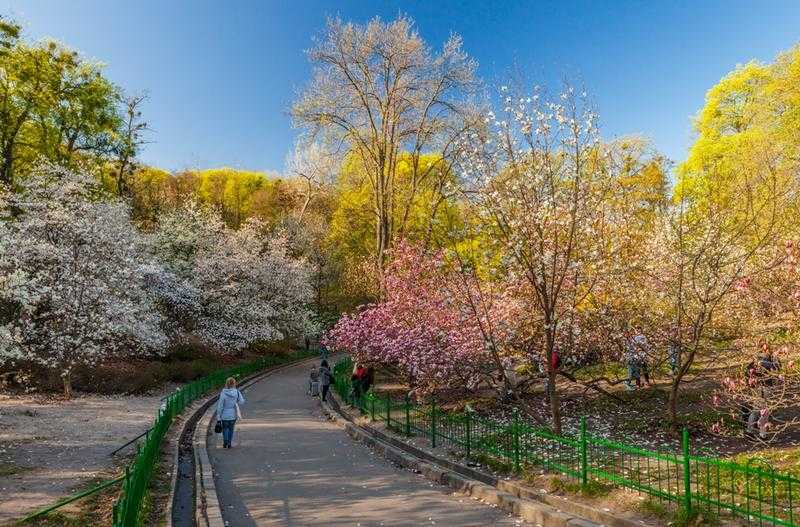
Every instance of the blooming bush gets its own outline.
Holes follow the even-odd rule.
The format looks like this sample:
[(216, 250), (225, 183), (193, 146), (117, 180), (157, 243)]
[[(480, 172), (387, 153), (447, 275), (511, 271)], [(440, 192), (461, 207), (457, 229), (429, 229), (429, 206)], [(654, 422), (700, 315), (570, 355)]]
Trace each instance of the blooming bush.
[(223, 350), (241, 349), (257, 341), (281, 340), (288, 335), (302, 335), (316, 332), (313, 312), (309, 306), (313, 296), (310, 271), (304, 260), (293, 258), (288, 252), (284, 238), (268, 236), (264, 225), (256, 220), (247, 220), (238, 231), (227, 229), (218, 214), (191, 204), (164, 216), (151, 241), (152, 252), (164, 261), (166, 269), (149, 275), (161, 307), (171, 322), (171, 334), (180, 339), (192, 334)]

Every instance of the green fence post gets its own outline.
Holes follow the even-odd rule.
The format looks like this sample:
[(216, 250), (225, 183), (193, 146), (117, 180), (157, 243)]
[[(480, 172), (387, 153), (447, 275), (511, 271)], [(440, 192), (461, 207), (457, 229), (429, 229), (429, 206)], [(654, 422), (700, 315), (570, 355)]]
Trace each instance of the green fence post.
[(405, 436), (411, 436), (410, 417), (410, 403), (408, 393), (405, 396)]
[(370, 404), (370, 420), (374, 422), (375, 420), (375, 395), (372, 393), (369, 394)]
[(466, 458), (470, 458), (471, 454), (471, 409), (467, 408), (465, 417), (466, 419), (465, 425), (466, 439)]
[(692, 508), (691, 489), (690, 487), (691, 483), (690, 462), (689, 451), (690, 453), (689, 442), (689, 435), (688, 428), (684, 427), (682, 437), (684, 488), (684, 507), (688, 513), (691, 513)]
[(435, 400), (432, 400), (431, 405), (431, 442), (432, 448), (436, 448), (436, 407)]
[(125, 498), (125, 506), (122, 513), (122, 521), (124, 525), (129, 525), (128, 519), (130, 515), (130, 512), (133, 507), (131, 507), (131, 493), (130, 468), (126, 464), (125, 471), (125, 475), (124, 484), (125, 490), (124, 494)]
[(580, 422), (580, 444), (581, 452), (580, 450), (581, 460), (581, 483), (584, 487), (588, 482), (587, 446), (586, 417), (582, 415)]
[(520, 449), (519, 426), (519, 420), (518, 409), (514, 407), (513, 412), (512, 434), (513, 440), (513, 462), (514, 472), (520, 472)]
[(386, 424), (387, 428), (391, 429), (391, 398), (389, 393), (387, 391), (386, 396)]

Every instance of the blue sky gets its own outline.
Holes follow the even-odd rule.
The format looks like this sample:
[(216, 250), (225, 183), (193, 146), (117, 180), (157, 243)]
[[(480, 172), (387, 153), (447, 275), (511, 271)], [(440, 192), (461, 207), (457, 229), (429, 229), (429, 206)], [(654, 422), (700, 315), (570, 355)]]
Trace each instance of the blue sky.
[(651, 138), (657, 148), (675, 160), (682, 160), (692, 139), (691, 118), (702, 105), (705, 91), (738, 64), (754, 59), (767, 61), (800, 41), (800, 1), (610, 1), (576, 2), (430, 1), (385, 2), (373, 1), (228, 1), (0, 0), (0, 11), (22, 23), (29, 38), (53, 37), (107, 64), (107, 76), (130, 92), (148, 91), (150, 98), (144, 112), (154, 131), (142, 156), (145, 162), (169, 169), (226, 166), (259, 170), (281, 170), (296, 133), (286, 112), (311, 73), (304, 51), (323, 29), (328, 15), (364, 23), (376, 15), (389, 20), (399, 13), (410, 14), (427, 43), (438, 47), (452, 31), (462, 35), (466, 50), (480, 62), (479, 75), (490, 84), (500, 84), (513, 67), (524, 71), (527, 78), (554, 87), (564, 76), (581, 81), (597, 102), (604, 137), (637, 133)]

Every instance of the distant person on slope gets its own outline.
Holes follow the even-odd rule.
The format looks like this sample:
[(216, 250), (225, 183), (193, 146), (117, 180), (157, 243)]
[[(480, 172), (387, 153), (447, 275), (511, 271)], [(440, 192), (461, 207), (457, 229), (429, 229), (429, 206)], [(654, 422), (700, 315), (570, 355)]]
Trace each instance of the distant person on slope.
[(225, 387), (220, 393), (217, 405), (217, 419), (222, 423), (223, 448), (231, 448), (236, 420), (239, 416), (239, 405), (244, 404), (245, 400), (243, 396), (236, 386), (236, 378), (230, 377), (226, 380)]
[(321, 397), (323, 402), (326, 402), (329, 389), (332, 382), (333, 376), (329, 366), (327, 360), (322, 360), (319, 370), (319, 379), (321, 387)]

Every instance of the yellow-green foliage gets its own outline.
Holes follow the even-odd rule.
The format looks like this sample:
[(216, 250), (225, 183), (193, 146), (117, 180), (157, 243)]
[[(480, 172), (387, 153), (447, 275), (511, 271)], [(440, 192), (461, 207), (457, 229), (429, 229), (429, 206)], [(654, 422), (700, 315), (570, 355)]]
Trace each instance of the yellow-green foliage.
[(741, 199), (741, 180), (768, 171), (779, 176), (779, 184), (786, 183), (796, 169), (800, 145), (800, 47), (796, 47), (777, 58), (771, 65), (752, 62), (738, 67), (707, 92), (705, 104), (693, 123), (698, 136), (685, 161), (679, 165), (676, 198), (686, 197), (698, 203), (711, 199), (723, 207), (731, 200)]
[(248, 217), (255, 213), (267, 221), (273, 222), (285, 211), (285, 207), (291, 200), (291, 190), (280, 178), (268, 177), (266, 173), (237, 170), (229, 168), (207, 169), (196, 173), (197, 189), (197, 196), (200, 201), (211, 205), (222, 211), (223, 216), (228, 223), (237, 227)]
[(230, 168), (219, 168), (197, 171), (191, 170), (173, 174), (151, 167), (146, 167), (139, 170), (133, 175), (131, 183), (134, 199), (134, 207), (138, 217), (145, 221), (154, 221), (158, 214), (165, 209), (188, 200), (196, 200), (220, 211), (224, 220), (231, 226), (236, 228), (249, 217), (256, 216), (272, 226), (288, 215), (297, 204), (298, 198), (297, 182), (261, 172), (238, 170)]
[[(403, 237), (412, 240), (425, 242), (433, 246), (442, 245), (447, 234), (463, 226), (462, 210), (453, 199), (443, 199), (444, 185), (456, 185), (456, 179), (440, 156), (432, 154), (420, 155), (416, 181), (414, 177), (413, 157), (403, 153), (397, 161), (393, 191), (386, 199), (391, 200), (391, 228), (393, 238)], [(351, 267), (375, 255), (375, 235), (377, 212), (375, 206), (377, 198), (368, 173), (364, 170), (363, 165), (355, 155), (350, 155), (344, 161), (336, 185), (335, 207), (333, 211), (328, 236), (329, 243), (337, 256)]]

